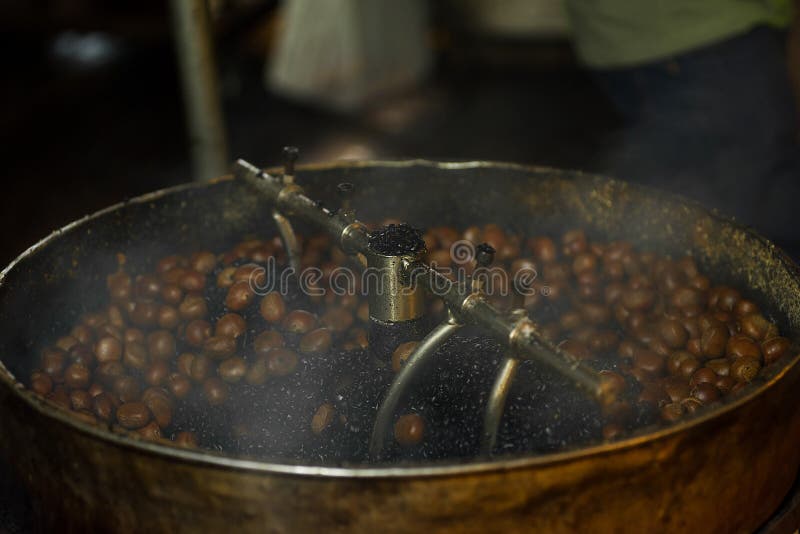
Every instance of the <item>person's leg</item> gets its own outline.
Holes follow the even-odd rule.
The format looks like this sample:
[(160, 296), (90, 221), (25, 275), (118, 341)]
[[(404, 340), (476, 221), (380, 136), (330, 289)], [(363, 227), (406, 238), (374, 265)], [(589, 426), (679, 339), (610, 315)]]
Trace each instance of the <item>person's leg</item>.
[(758, 28), (742, 36), (664, 61), (637, 68), (597, 73), (598, 78), (629, 122), (620, 147), (609, 159), (608, 171), (622, 178), (659, 186), (694, 197), (706, 204), (729, 212), (777, 237), (787, 237), (790, 232), (781, 216), (791, 204), (778, 190), (796, 187), (800, 169), (800, 151), (795, 143), (796, 126), (794, 109), (780, 33), (766, 28)]

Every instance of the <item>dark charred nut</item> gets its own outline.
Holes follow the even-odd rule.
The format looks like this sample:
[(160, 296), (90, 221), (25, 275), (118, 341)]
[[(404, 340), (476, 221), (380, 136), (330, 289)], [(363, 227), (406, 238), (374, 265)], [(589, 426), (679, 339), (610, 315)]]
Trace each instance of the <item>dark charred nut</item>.
[(757, 313), (752, 313), (741, 317), (738, 322), (740, 327), (741, 333), (757, 341), (760, 341), (765, 339), (772, 326), (770, 322), (762, 315)]
[(304, 335), (299, 342), (298, 349), (301, 353), (309, 355), (315, 355), (322, 354), (328, 351), (332, 344), (332, 336), (330, 328), (318, 328)]
[(241, 357), (236, 356), (223, 360), (219, 365), (217, 371), (218, 375), (227, 383), (236, 383), (242, 380), (247, 371), (247, 362)]
[(269, 375), (276, 376), (285, 376), (292, 373), (296, 369), (298, 362), (298, 356), (294, 351), (284, 348), (277, 348), (270, 351), (266, 356)]
[(761, 368), (761, 362), (756, 358), (745, 356), (737, 359), (731, 364), (730, 372), (732, 377), (738, 381), (748, 383), (755, 379)]
[(92, 398), (87, 391), (78, 389), (69, 392), (71, 406), (74, 411), (87, 411), (92, 409)]
[(96, 361), (95, 353), (88, 347), (82, 344), (77, 344), (71, 348), (68, 354), (69, 361), (72, 363), (77, 363), (82, 364), (88, 367), (93, 367)]
[(685, 377), (683, 378), (689, 379), (701, 366), (699, 359), (693, 356), (686, 359), (681, 362), (679, 371), (679, 375)]
[(282, 327), (286, 332), (294, 334), (305, 334), (316, 328), (317, 320), (315, 316), (307, 311), (303, 310), (294, 310), (287, 314), (282, 323)]
[(217, 377), (210, 377), (203, 382), (203, 392), (208, 403), (213, 406), (221, 405), (226, 401), (229, 393), (227, 384)]
[(137, 301), (129, 315), (131, 322), (135, 325), (141, 327), (150, 327), (156, 325), (158, 316), (159, 305), (155, 302), (141, 301)]
[(196, 382), (202, 382), (210, 375), (213, 364), (211, 358), (205, 355), (199, 355), (192, 360), (189, 377)]
[(691, 339), (687, 342), (686, 349), (688, 352), (699, 358), (704, 356), (701, 344), (701, 340), (698, 338), (694, 339)]
[(52, 391), (53, 387), (53, 381), (49, 374), (42, 371), (37, 371), (31, 374), (30, 389), (37, 394), (44, 397)]
[(145, 398), (141, 399), (152, 415), (153, 419), (160, 429), (166, 428), (171, 424), (173, 415), (173, 409), (169, 400), (168, 397), (157, 395), (150, 395)]
[(106, 280), (110, 298), (114, 301), (128, 300), (132, 294), (132, 280), (129, 274), (122, 270), (120, 270), (108, 276)]
[(74, 363), (66, 368), (64, 372), (64, 382), (66, 386), (72, 389), (85, 389), (89, 386), (91, 379), (91, 371), (85, 365)]
[(719, 325), (713, 325), (704, 331), (700, 339), (701, 350), (706, 358), (717, 358), (724, 355), (729, 337), (729, 332), (726, 326)]
[(392, 355), (392, 368), (395, 373), (399, 372), (413, 352), (418, 346), (420, 342), (414, 341), (410, 341), (401, 344), (395, 349)]
[(195, 354), (186, 352), (188, 353), (181, 353), (178, 357), (176, 361), (176, 368), (178, 372), (188, 376), (191, 374), (191, 366), (193, 361), (195, 357)]
[(174, 357), (176, 353), (177, 347), (175, 338), (172, 333), (166, 330), (157, 330), (148, 335), (147, 339), (148, 345), (148, 350), (149, 354), (152, 359), (169, 359)]
[(734, 335), (729, 338), (726, 347), (726, 354), (730, 359), (734, 359), (745, 356), (753, 357), (759, 359), (761, 358), (761, 351), (758, 344), (749, 337), (742, 335)]
[(159, 386), (165, 383), (170, 373), (169, 366), (163, 361), (154, 361), (147, 369), (144, 374), (144, 381), (151, 386)]
[(230, 337), (222, 336), (213, 336), (205, 341), (203, 345), (203, 354), (204, 354), (216, 359), (222, 359), (233, 355), (236, 350), (236, 340)]
[(161, 280), (165, 283), (170, 284), (175, 284), (180, 286), (180, 282), (184, 275), (187, 270), (182, 267), (177, 267), (165, 273), (161, 276)]
[(179, 281), (180, 288), (188, 292), (196, 292), (201, 291), (205, 288), (206, 280), (205, 274), (194, 270), (186, 270), (183, 274)]
[(624, 339), (618, 344), (617, 352), (620, 357), (624, 359), (632, 359), (639, 345), (634, 341), (630, 339)]
[(255, 296), (254, 292), (248, 281), (237, 281), (229, 288), (225, 300), (225, 305), (229, 310), (238, 311), (244, 310), (251, 303)]
[(128, 402), (121, 405), (116, 412), (117, 422), (124, 428), (130, 430), (138, 429), (143, 427), (150, 421), (151, 415), (147, 407), (142, 402)]
[(336, 413), (333, 405), (329, 403), (321, 404), (313, 416), (311, 422), (311, 429), (314, 434), (321, 434), (333, 421)]
[(183, 300), (184, 293), (182, 289), (176, 284), (163, 284), (160, 294), (161, 300), (166, 304), (176, 306)]
[(111, 361), (116, 361), (120, 359), (122, 355), (122, 344), (120, 340), (115, 337), (107, 336), (98, 340), (95, 346), (95, 353), (98, 363), (105, 363)]
[(739, 291), (725, 286), (717, 288), (715, 305), (719, 310), (732, 313), (736, 305), (741, 298), (741, 295)]
[(264, 354), (275, 348), (279, 348), (285, 345), (284, 339), (281, 333), (273, 330), (268, 330), (259, 334), (255, 339), (253, 344), (253, 348), (256, 354)]
[(94, 335), (91, 328), (85, 325), (80, 324), (74, 327), (71, 332), (70, 335), (75, 338), (81, 343), (85, 345), (92, 345), (94, 339)]
[(644, 311), (650, 308), (653, 304), (655, 300), (655, 293), (647, 288), (643, 287), (638, 289), (628, 289), (623, 292), (621, 296), (621, 304), (627, 309), (633, 311)]
[(683, 399), (690, 396), (691, 389), (684, 379), (676, 377), (670, 377), (664, 381), (663, 386), (664, 391), (672, 403), (679, 402)]
[(181, 321), (181, 317), (176, 307), (168, 305), (161, 305), (159, 308), (157, 318), (157, 325), (161, 328), (170, 330), (176, 328)]
[(125, 343), (123, 354), (123, 363), (130, 368), (139, 370), (143, 370), (147, 367), (149, 360), (147, 349), (142, 343), (135, 342)]
[(97, 365), (95, 372), (95, 377), (97, 381), (106, 386), (109, 387), (113, 386), (114, 381), (125, 373), (125, 369), (122, 363), (117, 361), (113, 361)]
[(659, 322), (658, 330), (659, 336), (670, 349), (678, 349), (684, 347), (688, 339), (688, 334), (682, 323), (680, 321), (672, 319), (665, 319)]
[(611, 310), (605, 305), (593, 302), (586, 302), (581, 305), (580, 310), (581, 315), (587, 323), (595, 325), (602, 325), (608, 323), (611, 319)]
[(665, 404), (661, 409), (661, 416), (664, 421), (669, 422), (674, 422), (680, 420), (684, 413), (684, 408), (681, 402), (671, 402), (673, 403)]
[(111, 325), (121, 329), (125, 327), (126, 321), (125, 314), (120, 306), (116, 304), (111, 304), (108, 308), (106, 312), (108, 319), (108, 325)]
[(407, 414), (401, 416), (394, 425), (394, 437), (398, 444), (405, 447), (417, 445), (423, 441), (425, 430), (425, 423), (421, 416), (417, 414)]
[(159, 426), (155, 421), (152, 421), (140, 429), (136, 430), (136, 435), (143, 439), (150, 441), (158, 441), (162, 438), (161, 430)]
[(674, 307), (680, 309), (683, 313), (690, 312), (698, 312), (704, 305), (704, 297), (702, 292), (696, 288), (687, 286), (685, 286), (675, 290), (670, 297), (670, 304)]
[(633, 359), (634, 366), (647, 373), (655, 375), (663, 373), (665, 369), (665, 357), (652, 350), (644, 348), (636, 350)]
[(694, 413), (703, 407), (703, 403), (698, 399), (694, 397), (689, 397), (682, 400), (681, 405), (685, 413), (690, 414)]
[(719, 376), (729, 376), (730, 372), (730, 361), (726, 358), (721, 358), (717, 359), (708, 360), (705, 364), (706, 367), (711, 369)]
[(109, 336), (122, 341), (123, 336), (123, 332), (121, 328), (109, 323), (108, 323), (101, 326), (96, 329), (97, 337), (100, 338)]
[(787, 338), (783, 337), (774, 337), (763, 342), (761, 348), (765, 365), (769, 365), (777, 361), (790, 352), (791, 344)]
[(574, 256), (587, 250), (588, 248), (588, 243), (583, 230), (577, 229), (565, 232), (562, 237), (562, 249), (565, 256)]
[(184, 338), (187, 344), (192, 347), (202, 347), (206, 339), (212, 336), (212, 326), (208, 321), (201, 319), (196, 319), (189, 322), (184, 329)]
[(651, 375), (647, 375), (647, 380), (641, 381), (642, 388), (637, 399), (639, 403), (644, 403), (656, 406), (660, 406), (668, 400), (666, 393), (662, 386), (656, 382), (648, 380)]
[(198, 444), (196, 436), (193, 432), (187, 431), (181, 431), (176, 434), (174, 442), (178, 446), (188, 448), (196, 448)]
[(575, 329), (579, 327), (583, 324), (583, 319), (580, 313), (574, 310), (570, 310), (565, 312), (560, 316), (559, 321), (559, 325), (562, 330), (566, 331), (570, 331)]
[(705, 405), (714, 402), (720, 398), (720, 392), (714, 384), (710, 383), (699, 383), (691, 390), (691, 397), (696, 399)]
[(113, 386), (113, 391), (122, 403), (137, 401), (141, 395), (141, 389), (140, 385), (136, 379), (130, 376), (122, 376), (115, 379)]
[(104, 392), (99, 394), (92, 399), (92, 411), (98, 418), (104, 421), (110, 421), (114, 415), (115, 411), (115, 403), (110, 394)]
[[(361, 321), (365, 323), (369, 323), (369, 306), (367, 301), (364, 301), (358, 306), (356, 314), (357, 318)], [(437, 300), (436, 302), (442, 302)]]
[(227, 267), (218, 274), (216, 281), (217, 286), (221, 288), (228, 288), (232, 286), (234, 282), (234, 274), (236, 271), (236, 267)]
[(172, 270), (178, 267), (181, 267), (185, 265), (185, 260), (182, 256), (176, 255), (169, 255), (159, 260), (156, 265), (156, 274), (163, 275)]
[(134, 288), (134, 295), (138, 298), (136, 299), (151, 301), (157, 299), (160, 295), (162, 284), (160, 280), (156, 276), (144, 274), (136, 277)]
[(208, 306), (203, 296), (196, 294), (187, 294), (179, 306), (179, 312), (182, 318), (187, 321), (205, 318), (208, 314)]
[(55, 347), (64, 351), (68, 351), (74, 346), (80, 343), (75, 337), (67, 335), (69, 336), (63, 336), (56, 341)]
[(214, 331), (214, 335), (217, 336), (227, 337), (236, 339), (237, 338), (246, 332), (247, 324), (240, 314), (229, 313), (222, 316), (216, 323)]
[(578, 360), (585, 360), (591, 358), (591, 352), (586, 344), (576, 339), (568, 339), (561, 342), (558, 346), (564, 351), (568, 353)]
[(66, 389), (62, 386), (57, 386), (53, 391), (46, 395), (46, 399), (57, 406), (69, 410), (71, 409), (71, 401), (68, 393)]
[(345, 308), (329, 308), (320, 318), (320, 324), (329, 328), (334, 332), (338, 333), (342, 333), (348, 330), (352, 325), (354, 321), (354, 318), (352, 313)]
[(137, 328), (129, 328), (124, 331), (122, 341), (127, 344), (132, 342), (145, 343), (146, 339), (145, 333), (141, 330)]
[(172, 394), (177, 399), (182, 399), (186, 397), (191, 389), (191, 383), (188, 377), (179, 373), (173, 373), (168, 377), (167, 386)]
[(733, 377), (729, 376), (719, 376), (714, 384), (723, 396), (729, 393), (736, 383), (736, 381)]
[(714, 370), (708, 367), (703, 367), (694, 372), (691, 377), (689, 381), (690, 386), (696, 386), (703, 383), (711, 384), (715, 383), (718, 377)]
[(606, 329), (602, 330), (598, 330), (589, 340), (589, 346), (590, 350), (596, 353), (605, 353), (613, 351), (617, 346), (619, 342), (618, 334), (613, 330)]
[(267, 380), (269, 376), (269, 368), (267, 356), (259, 356), (247, 371), (245, 375), (245, 382), (250, 385), (263, 385)]

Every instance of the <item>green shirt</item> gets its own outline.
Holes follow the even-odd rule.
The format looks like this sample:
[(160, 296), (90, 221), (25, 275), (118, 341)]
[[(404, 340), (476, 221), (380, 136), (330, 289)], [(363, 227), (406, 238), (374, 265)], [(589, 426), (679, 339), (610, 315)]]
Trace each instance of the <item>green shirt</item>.
[(791, 0), (566, 0), (567, 10), (571, 19), (574, 42), (579, 56), (583, 62), (592, 67), (605, 68), (632, 66), (662, 59), (743, 33), (758, 25), (786, 26), (791, 19)]

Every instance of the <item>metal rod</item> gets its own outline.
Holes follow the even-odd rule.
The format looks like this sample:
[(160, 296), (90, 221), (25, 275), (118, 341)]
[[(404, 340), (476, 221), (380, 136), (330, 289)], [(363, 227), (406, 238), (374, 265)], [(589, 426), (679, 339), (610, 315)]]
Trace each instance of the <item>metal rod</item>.
[(484, 453), (488, 455), (492, 452), (495, 447), (500, 424), (505, 407), (508, 394), (510, 390), (511, 384), (516, 375), (520, 362), (518, 358), (511, 356), (506, 356), (497, 375), (491, 391), (486, 410), (484, 419), (482, 448)]
[[(551, 367), (574, 382), (605, 405), (612, 402), (618, 392), (613, 389), (614, 382), (603, 378), (599, 374), (547, 340), (530, 320), (508, 317), (492, 306), (479, 294), (462, 284), (455, 283), (420, 261), (404, 262), (405, 276), (410, 285), (419, 284), (435, 296), (443, 300), (460, 321), (475, 324), (486, 329), (495, 337), (512, 348), (520, 358), (537, 360)], [(259, 189), (268, 199), (275, 203), (277, 210), (288, 216), (295, 215), (312, 222), (338, 239), (343, 250), (349, 254), (370, 254), (367, 231), (361, 223), (331, 212), (304, 195), (299, 187), (293, 184), (287, 185), (246, 162), (239, 160), (235, 168), (236, 176)]]
[(395, 378), (382, 402), (377, 415), (370, 442), (370, 454), (373, 458), (378, 457), (383, 449), (385, 438), (397, 407), (404, 393), (409, 386), (419, 375), (440, 346), (462, 326), (451, 316), (441, 323), (428, 334), (410, 356)]
[(406, 266), (409, 279), (414, 283), (421, 284), (436, 296), (442, 299), (461, 321), (485, 327), (495, 337), (513, 348), (520, 358), (536, 360), (546, 364), (572, 380), (580, 387), (605, 404), (612, 401), (617, 392), (611, 389), (612, 384), (600, 376), (597, 372), (583, 364), (571, 355), (544, 338), (533, 323), (527, 319), (511, 319), (492, 306), (479, 294), (469, 292), (463, 287), (421, 262), (415, 262)]
[(272, 216), (277, 226), (283, 242), (289, 265), (293, 271), (295, 276), (300, 276), (300, 261), (301, 251), (299, 242), (290, 221), (277, 210), (273, 210)]
[(225, 173), (228, 166), (226, 135), (221, 108), (216, 68), (213, 51), (211, 23), (206, 0), (171, 0), (173, 27), (183, 91), (183, 96), (190, 140), (190, 148), (195, 180), (202, 180), (214, 178)]

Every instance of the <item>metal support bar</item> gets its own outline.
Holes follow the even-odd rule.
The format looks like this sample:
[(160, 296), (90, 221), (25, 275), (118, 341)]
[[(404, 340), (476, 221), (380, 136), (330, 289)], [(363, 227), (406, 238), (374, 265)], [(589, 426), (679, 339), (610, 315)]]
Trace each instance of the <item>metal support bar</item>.
[(190, 140), (190, 147), (195, 179), (202, 180), (214, 178), (225, 173), (228, 167), (226, 135), (221, 108), (216, 68), (214, 58), (210, 17), (206, 0), (171, 0), (173, 29), (183, 89), (183, 96)]
[(505, 407), (508, 394), (512, 383), (516, 375), (520, 363), (519, 359), (510, 355), (505, 357), (496, 378), (492, 388), (486, 409), (484, 420), (482, 447), (484, 454), (489, 455), (495, 447), (500, 424)]
[(451, 316), (441, 323), (425, 337), (410, 356), (395, 378), (382, 402), (377, 415), (370, 442), (370, 454), (373, 458), (378, 457), (383, 449), (385, 438), (397, 407), (404, 393), (409, 386), (420, 374), (440, 346), (462, 326)]

